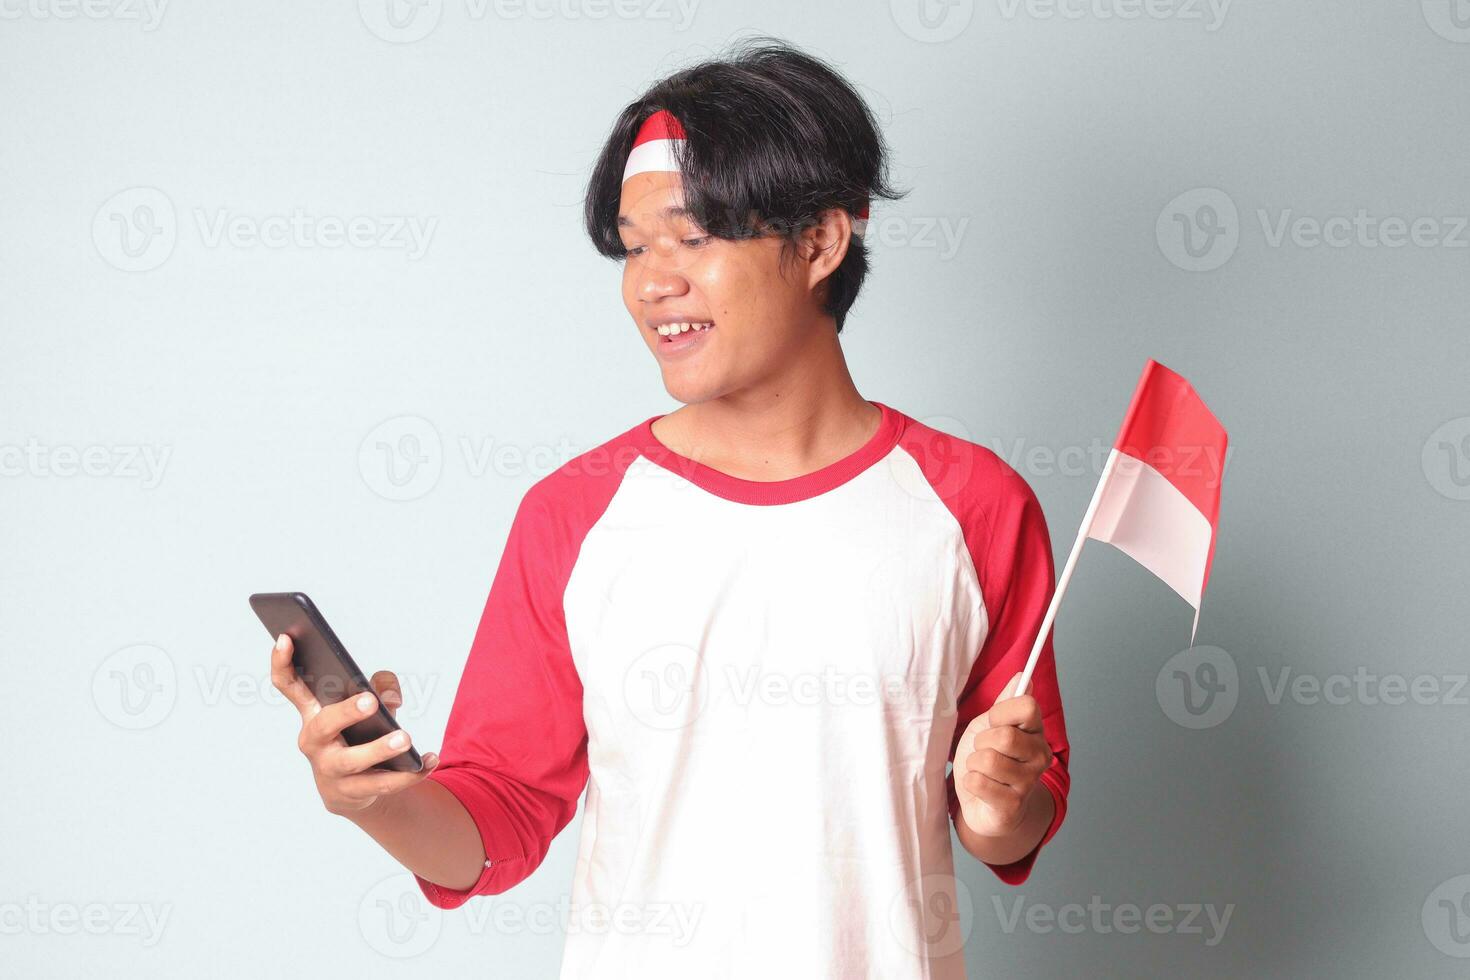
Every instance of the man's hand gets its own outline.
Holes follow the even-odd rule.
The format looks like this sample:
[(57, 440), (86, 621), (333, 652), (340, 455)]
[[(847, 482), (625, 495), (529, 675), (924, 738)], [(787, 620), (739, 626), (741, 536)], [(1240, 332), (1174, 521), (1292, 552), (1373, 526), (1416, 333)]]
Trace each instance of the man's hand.
[(295, 672), (292, 661), (293, 647), (290, 637), (282, 633), (271, 653), (272, 682), (300, 712), (302, 722), (296, 745), (309, 762), (325, 809), (335, 814), (346, 815), (369, 808), (381, 798), (397, 794), (419, 783), (439, 764), (436, 753), (426, 753), (422, 771), (415, 773), (392, 772), (371, 768), (402, 753), (411, 744), (406, 731), (399, 730), (360, 746), (348, 746), (340, 732), (376, 711), (379, 697), (394, 717), (402, 698), (396, 675), (380, 670), (370, 681), (377, 696), (366, 694), (323, 707)]
[(1021, 676), (1014, 675), (993, 706), (970, 723), (959, 741), (953, 763), (954, 784), (966, 825), (978, 837), (1003, 837), (1017, 831), (1026, 820), (1030, 797), (1041, 773), (1049, 767), (1053, 754), (1046, 740), (1039, 706), (1032, 695), (1012, 696)]

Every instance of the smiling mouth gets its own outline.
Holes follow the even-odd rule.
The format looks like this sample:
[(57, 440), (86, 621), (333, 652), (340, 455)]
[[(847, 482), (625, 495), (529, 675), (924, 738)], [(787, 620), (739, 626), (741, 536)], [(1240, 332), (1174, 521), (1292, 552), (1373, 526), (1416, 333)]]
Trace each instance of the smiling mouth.
[(654, 328), (660, 337), (660, 343), (671, 343), (687, 334), (708, 332), (716, 327), (712, 321), (690, 321), (677, 323), (661, 324)]

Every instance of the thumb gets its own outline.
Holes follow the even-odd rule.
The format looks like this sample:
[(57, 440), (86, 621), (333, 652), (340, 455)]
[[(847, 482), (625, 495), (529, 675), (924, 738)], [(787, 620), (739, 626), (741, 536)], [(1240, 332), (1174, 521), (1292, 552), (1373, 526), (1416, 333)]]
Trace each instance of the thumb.
[(981, 722), (981, 728), (987, 728), (991, 727), (989, 719), (990, 711), (998, 704), (1015, 696), (1022, 674), (1019, 672), (1012, 676), (992, 705), (977, 720)]

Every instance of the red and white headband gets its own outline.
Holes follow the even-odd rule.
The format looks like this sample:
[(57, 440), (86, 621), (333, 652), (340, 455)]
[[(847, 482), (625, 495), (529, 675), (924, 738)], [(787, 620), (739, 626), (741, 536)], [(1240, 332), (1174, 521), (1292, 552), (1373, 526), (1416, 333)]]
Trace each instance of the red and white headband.
[[(638, 174), (652, 172), (679, 172), (675, 154), (676, 146), (685, 143), (686, 134), (678, 119), (666, 110), (658, 110), (647, 118), (638, 131), (627, 160), (623, 177), (624, 182)], [(853, 218), (853, 233), (861, 238), (865, 233), (869, 215), (868, 207), (864, 206)]]

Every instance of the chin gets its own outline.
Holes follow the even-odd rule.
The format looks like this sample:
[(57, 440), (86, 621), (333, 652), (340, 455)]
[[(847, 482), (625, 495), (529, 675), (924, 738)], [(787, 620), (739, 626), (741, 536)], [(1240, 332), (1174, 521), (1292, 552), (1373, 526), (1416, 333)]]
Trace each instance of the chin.
[(725, 389), (706, 381), (670, 373), (666, 371), (663, 375), (664, 386), (668, 394), (678, 402), (688, 405), (712, 400), (726, 393)]

